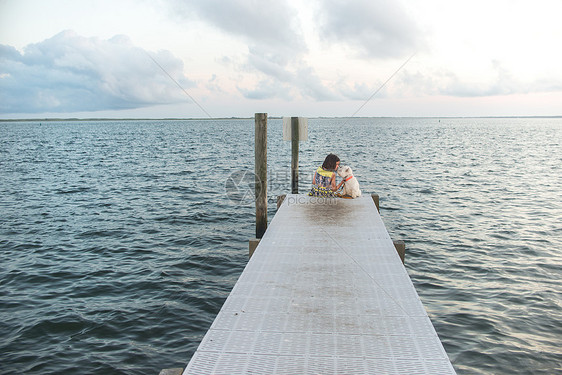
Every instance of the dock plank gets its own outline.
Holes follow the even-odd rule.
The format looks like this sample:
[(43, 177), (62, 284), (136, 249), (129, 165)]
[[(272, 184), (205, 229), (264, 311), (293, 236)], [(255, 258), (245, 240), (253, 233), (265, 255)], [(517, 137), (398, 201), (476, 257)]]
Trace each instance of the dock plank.
[(183, 375), (194, 374), (456, 374), (371, 198), (345, 199), (324, 199), (292, 194), (286, 197), (239, 279), (185, 370)]

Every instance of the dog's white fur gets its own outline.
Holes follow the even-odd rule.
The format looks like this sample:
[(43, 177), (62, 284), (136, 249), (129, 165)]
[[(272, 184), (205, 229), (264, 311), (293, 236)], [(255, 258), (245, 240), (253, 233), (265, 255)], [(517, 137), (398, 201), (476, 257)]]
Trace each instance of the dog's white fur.
[(353, 177), (344, 183), (343, 188), (342, 195), (346, 195), (355, 198), (361, 196), (361, 193), (358, 181), (353, 175), (352, 169), (348, 166), (340, 166), (337, 171), (338, 175), (345, 180), (351, 176)]

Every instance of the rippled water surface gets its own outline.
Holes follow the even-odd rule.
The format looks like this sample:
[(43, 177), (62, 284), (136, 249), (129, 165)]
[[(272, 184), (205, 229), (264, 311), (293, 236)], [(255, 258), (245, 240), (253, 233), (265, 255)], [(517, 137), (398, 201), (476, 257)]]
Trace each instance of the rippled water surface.
[[(246, 186), (241, 183), (239, 192), (225, 191), (225, 184), (232, 173), (253, 172), (254, 120), (27, 122), (0, 122), (0, 374), (157, 374), (162, 368), (185, 366), (247, 262), (247, 240), (254, 236), (254, 208), (244, 196)], [(308, 189), (311, 173), (329, 152), (337, 152), (343, 163), (352, 166), (364, 192), (377, 192), (381, 198), (381, 214), (392, 237), (407, 242), (406, 267), (458, 374), (552, 374), (562, 372), (562, 146), (562, 119), (354, 119), (309, 119), (309, 141), (300, 144), (301, 192)], [(281, 120), (269, 119), (268, 143), (270, 218), (275, 214), (274, 197), (289, 190), (290, 143), (282, 141)]]

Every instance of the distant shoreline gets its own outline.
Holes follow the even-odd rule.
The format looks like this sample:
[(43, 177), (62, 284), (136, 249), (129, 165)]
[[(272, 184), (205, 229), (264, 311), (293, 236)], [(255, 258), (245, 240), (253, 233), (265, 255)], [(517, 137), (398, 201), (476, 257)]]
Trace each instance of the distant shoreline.
[[(141, 121), (191, 121), (214, 120), (244, 119), (253, 119), (249, 117), (248, 118), (232, 117), (228, 118), (226, 117), (224, 118), (40, 118), (18, 119), (0, 119), (0, 122), (26, 122), (35, 121), (33, 122), (41, 121), (45, 122), (74, 121)], [(276, 118), (274, 117), (268, 117), (271, 118)]]
[[(0, 122), (59, 122), (64, 121), (68, 122), (91, 121), (201, 121), (224, 120), (252, 120), (254, 117), (222, 117), (220, 118), (38, 118), (16, 119), (0, 119)], [(562, 115), (555, 115), (553, 116), (393, 116), (341, 117), (340, 116), (330, 117), (319, 116), (315, 117), (309, 117), (309, 119), (324, 119), (375, 118), (379, 119), (390, 118), (394, 118), (398, 119), (403, 118), (408, 118), (412, 119), (416, 118), (423, 119), (468, 119), (472, 118), (477, 119), (493, 119), (495, 118), (500, 119), (504, 118), (509, 119), (518, 119), (516, 118), (528, 119), (539, 118), (537, 119), (562, 118)], [(282, 119), (282, 116), (270, 116), (269, 119)]]

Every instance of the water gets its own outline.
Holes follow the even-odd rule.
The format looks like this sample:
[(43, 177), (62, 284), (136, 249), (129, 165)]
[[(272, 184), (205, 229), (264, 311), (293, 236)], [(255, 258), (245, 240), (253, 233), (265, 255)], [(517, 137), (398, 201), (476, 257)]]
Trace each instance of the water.
[[(161, 368), (185, 367), (247, 261), (248, 238), (254, 237), (253, 207), (244, 198), (245, 184), (236, 195), (224, 185), (233, 172), (253, 171), (253, 120), (197, 120), (189, 121), (0, 122), (0, 374), (157, 374)], [(406, 267), (458, 374), (562, 374), (562, 266), (562, 119), (309, 119), (309, 141), (301, 143), (301, 191), (307, 191), (314, 170), (328, 152), (335, 152), (353, 168), (364, 192), (377, 192), (381, 197), (381, 214), (392, 237), (407, 242)], [(270, 218), (274, 216), (274, 197), (289, 190), (290, 142), (282, 142), (281, 119), (269, 119), (268, 147)]]

